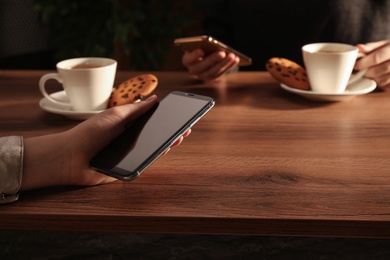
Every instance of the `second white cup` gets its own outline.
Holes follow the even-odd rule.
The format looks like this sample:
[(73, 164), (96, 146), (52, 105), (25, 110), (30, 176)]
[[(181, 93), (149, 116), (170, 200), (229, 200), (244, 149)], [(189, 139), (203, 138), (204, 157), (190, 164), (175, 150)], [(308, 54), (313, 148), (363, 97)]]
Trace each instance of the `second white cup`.
[(358, 48), (352, 45), (339, 43), (311, 43), (313, 44), (308, 44), (302, 47), (302, 52), (305, 65), (312, 91), (320, 93), (335, 94), (343, 93), (348, 85), (353, 83), (362, 78), (366, 72), (366, 70), (361, 70), (354, 74), (352, 74), (355, 62), (360, 57), (365, 56), (358, 52)]
[[(116, 72), (117, 63), (115, 60), (107, 58), (77, 58), (65, 60), (57, 63), (56, 67), (58, 73), (50, 73), (42, 76), (39, 83), (39, 87), (41, 92), (50, 102), (61, 105), (70, 107), (72, 110), (79, 111), (90, 111), (103, 110), (107, 107), (107, 103), (113, 88)], [(49, 95), (45, 88), (45, 82), (50, 79), (54, 79), (61, 83), (68, 98), (70, 103), (58, 100)]]

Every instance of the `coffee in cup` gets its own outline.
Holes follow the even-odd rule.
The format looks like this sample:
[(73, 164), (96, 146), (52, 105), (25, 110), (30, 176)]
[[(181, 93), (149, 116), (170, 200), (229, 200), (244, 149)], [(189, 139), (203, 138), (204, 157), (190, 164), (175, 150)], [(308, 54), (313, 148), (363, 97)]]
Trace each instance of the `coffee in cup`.
[[(43, 75), (39, 82), (39, 88), (42, 93), (50, 102), (64, 106), (66, 106), (75, 111), (94, 111), (106, 109), (108, 100), (112, 91), (116, 73), (117, 62), (115, 60), (107, 58), (87, 58), (77, 58), (65, 60), (56, 64), (57, 73), (51, 73)], [(54, 98), (48, 94), (45, 88), (45, 82), (50, 79), (54, 79), (61, 83), (70, 102), (65, 102)]]
[(313, 44), (308, 44), (302, 47), (302, 52), (308, 78), (313, 92), (332, 94), (338, 94), (343, 93), (348, 85), (353, 83), (362, 78), (366, 72), (366, 70), (361, 70), (354, 74), (352, 73), (356, 60), (365, 55), (358, 52), (358, 48), (352, 45), (339, 43), (311, 43)]

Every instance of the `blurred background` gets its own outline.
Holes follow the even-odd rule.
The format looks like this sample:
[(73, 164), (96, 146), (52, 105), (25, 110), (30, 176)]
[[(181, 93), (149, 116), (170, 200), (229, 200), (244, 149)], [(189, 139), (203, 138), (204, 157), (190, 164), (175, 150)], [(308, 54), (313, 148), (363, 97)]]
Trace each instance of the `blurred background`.
[(201, 34), (200, 15), (193, 0), (90, 0), (0, 0), (0, 69), (55, 69), (55, 64), (61, 60), (76, 57), (88, 56), (113, 57), (118, 61), (118, 70), (183, 70), (181, 63), (181, 51), (172, 45), (174, 38)]
[[(118, 60), (118, 70), (184, 70), (181, 64), (182, 51), (173, 46), (174, 37), (201, 35), (201, 15), (196, 6), (194, 0), (6, 0), (0, 0), (0, 69), (48, 69), (53, 70), (58, 61), (74, 57), (89, 56), (111, 57)], [(227, 259), (389, 259), (390, 251), (390, 240), (372, 239), (318, 238), (202, 235), (103, 233), (35, 231), (0, 231), (0, 259), (162, 259)]]

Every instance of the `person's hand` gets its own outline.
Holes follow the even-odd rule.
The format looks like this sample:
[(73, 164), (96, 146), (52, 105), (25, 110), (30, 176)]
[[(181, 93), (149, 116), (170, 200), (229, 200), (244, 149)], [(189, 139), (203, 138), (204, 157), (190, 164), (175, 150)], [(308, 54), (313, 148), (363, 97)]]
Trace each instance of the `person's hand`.
[[(132, 125), (138, 118), (154, 106), (158, 101), (157, 96), (152, 96), (146, 100), (138, 103), (114, 107), (107, 110), (81, 123), (68, 131), (56, 134), (30, 138), (25, 139), (23, 179), (20, 191), (50, 186), (67, 185), (82, 185), (87, 186), (101, 184), (111, 182), (117, 180), (97, 172), (91, 169), (89, 165), (90, 160), (102, 149), (126, 129)], [(189, 129), (172, 147), (180, 144), (184, 137), (190, 134)]]
[(365, 77), (373, 79), (377, 83), (378, 87), (385, 89), (390, 89), (390, 40), (383, 40), (385, 41), (374, 42), (365, 44), (361, 44), (357, 45), (360, 52), (366, 54), (366, 56), (358, 60), (355, 65), (356, 70), (368, 69), (365, 75)]
[(227, 53), (223, 51), (218, 51), (206, 56), (202, 49), (196, 49), (192, 51), (184, 53), (182, 59), (182, 63), (189, 71), (190, 75), (195, 76), (200, 79), (207, 81), (208, 80), (215, 80), (232, 69), (237, 66), (240, 60), (237, 56), (232, 53)]

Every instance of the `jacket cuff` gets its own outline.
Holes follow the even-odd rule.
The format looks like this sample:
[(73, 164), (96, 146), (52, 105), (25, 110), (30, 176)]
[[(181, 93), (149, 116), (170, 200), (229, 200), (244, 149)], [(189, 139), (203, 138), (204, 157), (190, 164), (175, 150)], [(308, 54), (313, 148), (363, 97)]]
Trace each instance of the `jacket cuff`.
[(23, 141), (23, 137), (17, 136), (12, 136), (8, 137), (4, 137), (0, 138), (0, 195), (0, 203), (6, 203), (18, 200), (18, 192), (20, 188), (22, 179), (23, 165), (23, 148), (24, 143)]

